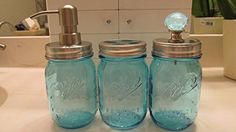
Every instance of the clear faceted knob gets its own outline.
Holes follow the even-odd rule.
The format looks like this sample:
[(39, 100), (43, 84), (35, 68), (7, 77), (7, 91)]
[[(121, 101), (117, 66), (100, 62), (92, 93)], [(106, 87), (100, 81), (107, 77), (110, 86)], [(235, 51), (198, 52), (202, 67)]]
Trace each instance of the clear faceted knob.
[(188, 22), (188, 18), (185, 14), (177, 12), (173, 13), (169, 15), (165, 18), (165, 22), (164, 22), (166, 26), (167, 26), (170, 31), (184, 31), (184, 28), (187, 26)]

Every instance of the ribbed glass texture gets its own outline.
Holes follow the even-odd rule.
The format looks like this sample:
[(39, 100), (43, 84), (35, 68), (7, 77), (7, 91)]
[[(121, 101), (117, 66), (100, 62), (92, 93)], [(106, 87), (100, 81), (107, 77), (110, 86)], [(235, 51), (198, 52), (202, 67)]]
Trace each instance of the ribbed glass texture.
[(134, 58), (107, 58), (101, 57), (101, 62), (98, 69), (99, 77), (99, 94), (100, 102), (99, 100), (100, 107), (100, 111), (103, 121), (111, 127), (117, 129), (131, 129), (137, 126), (142, 122), (145, 117), (147, 110), (147, 98), (148, 76), (148, 68), (146, 63), (144, 57)]
[(201, 66), (199, 62), (199, 58), (187, 59), (170, 59), (172, 58), (167, 59), (155, 57), (151, 65), (150, 78), (150, 82), (151, 86), (150, 91), (150, 110), (151, 116), (154, 122), (159, 126), (166, 129), (171, 130), (181, 130), (186, 128), (192, 124), (195, 119), (197, 115), (199, 103), (200, 95), (201, 81), (202, 75)]
[(90, 123), (94, 118), (97, 110), (96, 84), (96, 77), (95, 66), (91, 58), (86, 58), (78, 60), (59, 60), (55, 61), (51, 60), (49, 61), (45, 72), (46, 80), (47, 96), (48, 94), (49, 105), (53, 120), (60, 126), (66, 128), (72, 129), (75, 128), (79, 128), (84, 126)]

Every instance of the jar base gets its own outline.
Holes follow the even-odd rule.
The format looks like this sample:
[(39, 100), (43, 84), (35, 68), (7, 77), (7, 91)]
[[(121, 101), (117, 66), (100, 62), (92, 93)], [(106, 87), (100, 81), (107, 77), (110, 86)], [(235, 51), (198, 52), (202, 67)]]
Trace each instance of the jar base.
[(102, 116), (103, 121), (109, 126), (112, 128), (120, 130), (126, 130), (133, 129), (139, 126), (144, 119), (145, 118), (145, 114), (142, 116), (139, 115), (134, 112), (128, 111), (123, 112), (125, 111), (121, 112), (115, 112), (108, 115), (106, 115)]
[(60, 115), (55, 115), (56, 119), (54, 119), (54, 120), (58, 126), (62, 127), (63, 128), (70, 129), (74, 129), (81, 128), (88, 125), (89, 124), (94, 120), (95, 116), (95, 114), (88, 112), (69, 112), (71, 113), (67, 113), (59, 116)]
[(153, 121), (154, 121), (156, 125), (164, 129), (174, 131), (178, 131), (188, 128), (193, 122), (193, 120), (192, 120), (185, 115), (184, 113), (177, 111), (163, 111), (159, 112), (156, 112), (152, 114), (151, 112), (151, 117)]

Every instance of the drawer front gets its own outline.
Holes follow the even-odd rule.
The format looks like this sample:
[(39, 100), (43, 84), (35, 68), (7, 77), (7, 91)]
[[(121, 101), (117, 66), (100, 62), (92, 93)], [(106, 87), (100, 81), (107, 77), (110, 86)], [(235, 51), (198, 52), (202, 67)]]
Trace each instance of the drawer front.
[[(78, 31), (84, 33), (118, 33), (118, 11), (80, 11), (78, 12), (78, 16), (79, 22)], [(58, 15), (50, 15), (49, 18), (49, 24), (50, 34), (57, 34), (61, 32), (61, 29), (59, 25), (59, 19)]]
[(119, 0), (119, 8), (122, 9), (176, 9), (191, 8), (192, 4), (192, 0), (147, 0)]
[[(151, 33), (164, 32), (168, 32), (168, 30), (165, 26), (164, 24), (164, 20), (166, 17), (168, 15), (173, 12), (177, 12), (175, 11), (181, 12), (185, 14), (190, 18), (191, 18), (191, 11), (187, 9), (183, 10), (121, 10), (119, 14), (120, 16), (119, 15), (120, 22), (119, 20), (120, 28), (120, 33)], [(186, 26), (186, 32), (189, 32), (190, 30), (190, 22), (187, 28)]]
[[(118, 39), (118, 34), (82, 34), (81, 36), (83, 41), (88, 41), (92, 43), (93, 45), (94, 57), (92, 58), (98, 59), (99, 47), (99, 43), (102, 41), (114, 39)], [(59, 40), (58, 35), (52, 35), (49, 37), (51, 37), (50, 41), (53, 42), (57, 41)]]
[(67, 4), (70, 4), (76, 6), (78, 10), (96, 10), (113, 9), (118, 9), (118, 0), (47, 0), (47, 9), (58, 9), (58, 8), (63, 6)]

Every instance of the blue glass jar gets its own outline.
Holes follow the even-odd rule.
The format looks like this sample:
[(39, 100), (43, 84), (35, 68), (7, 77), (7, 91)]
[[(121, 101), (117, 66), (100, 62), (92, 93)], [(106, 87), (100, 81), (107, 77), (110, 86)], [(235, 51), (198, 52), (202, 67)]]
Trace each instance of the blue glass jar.
[[(94, 119), (97, 109), (96, 83), (96, 76), (95, 65), (91, 59), (92, 51), (91, 44), (87, 42), (83, 42), (81, 45), (77, 45), (67, 46), (64, 48), (58, 43), (51, 43), (45, 46), (47, 51), (46, 56), (49, 61), (45, 71), (47, 94), (49, 102), (49, 106), (53, 119), (59, 126), (70, 129), (83, 127), (88, 124)], [(58, 54), (63, 54), (59, 57)]]
[(201, 56), (201, 45), (200, 41), (193, 39), (189, 39), (183, 40), (181, 36), (181, 31), (177, 31), (171, 30), (171, 39), (158, 39), (154, 40), (153, 49), (152, 53), (154, 58), (150, 67), (150, 82), (151, 86), (150, 91), (150, 110), (151, 116), (154, 122), (159, 126), (168, 130), (181, 130), (186, 128), (191, 125), (194, 121), (197, 115), (198, 111), (201, 87), (202, 72), (201, 67), (199, 60)]
[(200, 58), (185, 59), (163, 58), (155, 56), (150, 68), (151, 70), (151, 79), (150, 102), (150, 106), (151, 116), (155, 123), (159, 126), (165, 128), (169, 130), (181, 130), (187, 127), (192, 124), (195, 119), (197, 115), (199, 103), (200, 96), (201, 78), (201, 67), (198, 60)]
[(147, 65), (145, 61), (146, 51), (146, 46), (145, 42), (132, 40), (118, 40), (116, 41), (105, 41), (100, 44), (100, 55), (101, 61), (99, 65), (98, 71), (99, 79), (99, 105), (100, 113), (102, 117), (103, 121), (111, 127), (117, 129), (131, 129), (137, 126), (144, 120), (147, 110), (147, 98), (148, 76), (148, 69)]
[(90, 123), (94, 118), (97, 110), (96, 101), (96, 77), (95, 66), (93, 62), (90, 57), (85, 58), (73, 60), (49, 60), (48, 64), (45, 71), (47, 92), (49, 103), (50, 110), (54, 121), (60, 126), (66, 128), (79, 128), (84, 126)]

